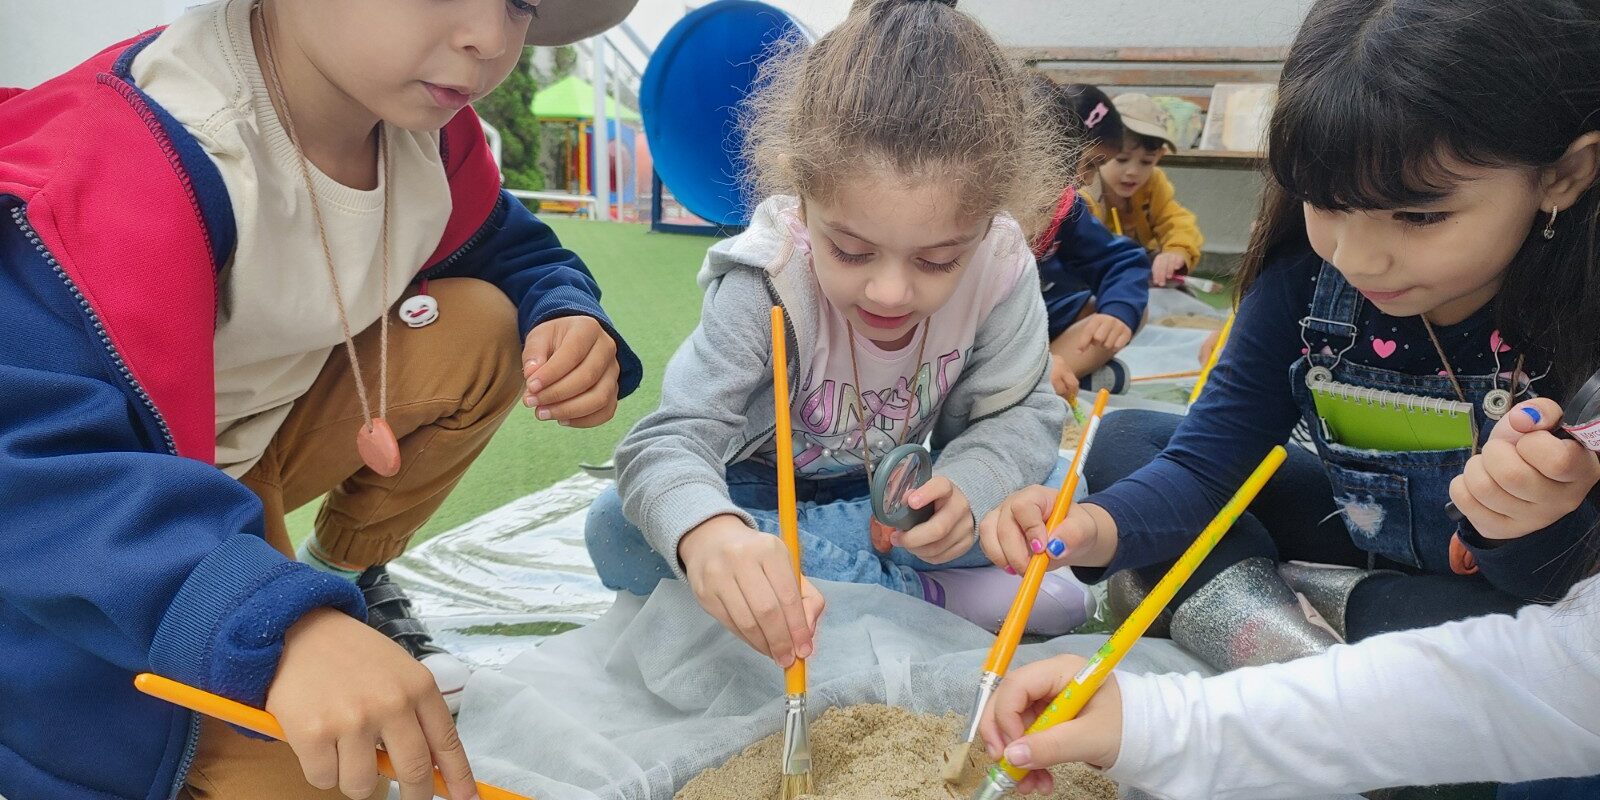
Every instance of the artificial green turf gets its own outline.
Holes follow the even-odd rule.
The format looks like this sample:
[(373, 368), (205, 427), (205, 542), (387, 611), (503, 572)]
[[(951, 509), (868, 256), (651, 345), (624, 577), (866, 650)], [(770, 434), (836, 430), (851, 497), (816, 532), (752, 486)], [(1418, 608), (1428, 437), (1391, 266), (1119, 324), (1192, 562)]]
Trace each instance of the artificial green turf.
[[(640, 389), (621, 403), (614, 421), (598, 429), (576, 430), (537, 420), (532, 411), (519, 405), (443, 505), (413, 541), (413, 545), (574, 474), (580, 462), (603, 463), (630, 426), (658, 404), (663, 369), (676, 347), (698, 323), (702, 295), (693, 280), (707, 248), (714, 240), (708, 237), (650, 233), (647, 226), (546, 218), (566, 246), (578, 253), (594, 273), (603, 291), (603, 305), (644, 365), (645, 377)], [(288, 516), (291, 538), (297, 543), (309, 534), (318, 504), (314, 503)]]

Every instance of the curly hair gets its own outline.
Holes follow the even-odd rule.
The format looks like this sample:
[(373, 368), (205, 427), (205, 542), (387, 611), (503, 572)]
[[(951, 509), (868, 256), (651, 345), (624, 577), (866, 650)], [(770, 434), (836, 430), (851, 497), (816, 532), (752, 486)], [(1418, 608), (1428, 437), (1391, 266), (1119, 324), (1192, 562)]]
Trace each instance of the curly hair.
[(955, 9), (953, 0), (857, 0), (845, 22), (810, 46), (795, 37), (784, 41), (762, 67), (754, 90), (743, 107), (745, 177), (761, 197), (784, 193), (825, 201), (850, 177), (888, 169), (910, 181), (937, 179), (955, 184), (965, 212), (979, 217), (1008, 212), (1032, 235), (1048, 223), (1059, 196), (1071, 178), (1073, 147), (1054, 118), (1055, 98), (1043, 94), (973, 18)]

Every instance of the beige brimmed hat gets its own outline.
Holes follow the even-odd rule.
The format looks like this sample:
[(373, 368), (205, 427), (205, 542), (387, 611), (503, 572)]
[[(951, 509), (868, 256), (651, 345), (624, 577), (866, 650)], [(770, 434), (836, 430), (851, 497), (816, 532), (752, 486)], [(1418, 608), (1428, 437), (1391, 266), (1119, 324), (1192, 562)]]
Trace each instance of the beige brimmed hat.
[(1128, 131), (1162, 140), (1173, 151), (1177, 150), (1167, 127), (1169, 115), (1163, 107), (1153, 101), (1150, 96), (1140, 93), (1125, 93), (1114, 98), (1113, 103), (1122, 119), (1124, 126)]
[(525, 43), (531, 46), (556, 46), (570, 44), (598, 34), (620, 23), (632, 10), (638, 0), (538, 0), (536, 17), (531, 21)]

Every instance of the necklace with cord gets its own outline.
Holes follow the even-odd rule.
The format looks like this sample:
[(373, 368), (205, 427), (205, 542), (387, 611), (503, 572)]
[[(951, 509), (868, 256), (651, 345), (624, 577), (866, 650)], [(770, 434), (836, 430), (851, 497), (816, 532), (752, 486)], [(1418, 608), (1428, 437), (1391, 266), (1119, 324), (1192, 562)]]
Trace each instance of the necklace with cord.
[[(307, 159), (297, 134), (278, 70), (268, 24), (261, 6), (257, 4), (252, 10), (252, 19), (259, 29), (269, 87), (280, 108), (281, 121), (295, 153), (303, 182), (307, 192), (341, 326), (344, 343), (364, 421), (356, 436), (356, 448), (364, 464), (382, 477), (392, 477), (401, 471), (401, 455), (398, 440), (385, 418), (387, 409), (389, 334), (387, 310), (379, 314), (380, 334), (377, 414), (373, 413), (334, 263), (321, 209)], [(384, 190), (380, 242), (382, 270), (381, 287), (383, 306), (388, 305), (390, 266), (390, 213), (392, 194), (392, 169), (386, 128), (379, 123), (378, 152)], [(437, 318), (436, 302), (431, 317)]]

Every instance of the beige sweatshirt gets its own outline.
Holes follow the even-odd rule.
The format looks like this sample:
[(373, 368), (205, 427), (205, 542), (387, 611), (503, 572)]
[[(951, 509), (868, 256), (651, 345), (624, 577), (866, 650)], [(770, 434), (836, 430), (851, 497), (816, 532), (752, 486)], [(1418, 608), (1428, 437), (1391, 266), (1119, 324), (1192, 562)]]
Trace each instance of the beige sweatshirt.
[[(220, 278), (215, 346), (217, 466), (237, 479), (259, 460), (296, 400), (310, 388), (330, 354), (343, 359), (340, 321), (307, 192), (292, 145), (273, 108), (251, 40), (250, 0), (221, 0), (190, 10), (138, 55), (132, 67), (134, 80), (196, 137), (219, 169), (230, 198), (238, 234), (237, 245)], [(413, 132), (385, 125), (394, 184), (390, 237), (391, 259), (388, 296), (381, 296), (383, 186), (364, 192), (340, 184), (310, 166), (352, 332), (368, 328), (398, 298), (438, 244), (451, 210), (448, 182), (440, 159), (438, 132)], [(363, 364), (375, 404), (377, 365)]]

